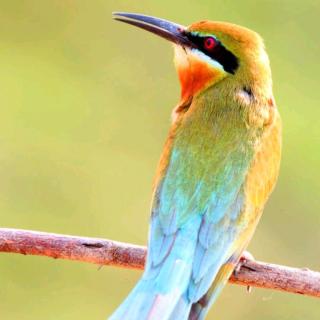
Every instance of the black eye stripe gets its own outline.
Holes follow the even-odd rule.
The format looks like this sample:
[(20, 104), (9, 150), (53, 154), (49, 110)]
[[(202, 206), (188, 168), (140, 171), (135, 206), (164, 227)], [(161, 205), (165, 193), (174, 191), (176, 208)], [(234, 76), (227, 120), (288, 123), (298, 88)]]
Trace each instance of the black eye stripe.
[(208, 56), (222, 65), (225, 71), (234, 74), (239, 66), (239, 62), (237, 57), (233, 53), (226, 49), (220, 41), (215, 38), (216, 44), (211, 50), (207, 50), (204, 45), (206, 37), (189, 33), (185, 34), (191, 42), (192, 41), (196, 46), (198, 50), (199, 50)]

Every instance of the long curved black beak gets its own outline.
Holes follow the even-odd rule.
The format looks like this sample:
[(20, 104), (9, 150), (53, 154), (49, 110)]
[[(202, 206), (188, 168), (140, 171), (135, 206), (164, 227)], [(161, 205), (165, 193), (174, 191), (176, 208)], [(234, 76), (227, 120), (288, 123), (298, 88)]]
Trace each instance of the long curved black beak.
[(145, 15), (132, 13), (118, 12), (114, 12), (112, 17), (116, 20), (124, 22), (138, 27), (151, 32), (170, 41), (182, 46), (190, 47), (194, 47), (194, 44), (187, 38), (186, 33), (186, 27), (177, 24), (166, 20)]

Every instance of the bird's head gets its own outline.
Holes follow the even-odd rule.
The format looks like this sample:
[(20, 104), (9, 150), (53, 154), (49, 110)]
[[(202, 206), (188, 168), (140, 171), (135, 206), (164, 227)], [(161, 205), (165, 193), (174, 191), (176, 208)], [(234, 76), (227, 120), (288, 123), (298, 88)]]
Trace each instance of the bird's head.
[(272, 105), (272, 91), (271, 74), (268, 57), (265, 51), (263, 41), (258, 34), (246, 28), (223, 22), (201, 21), (186, 27), (161, 19), (140, 14), (124, 13), (114, 13), (114, 19), (134, 25), (158, 35), (170, 41), (175, 44), (175, 62), (181, 85), (181, 106), (210, 88), (219, 88), (219, 94), (223, 99), (226, 95), (244, 104), (249, 104), (254, 100), (261, 99)]

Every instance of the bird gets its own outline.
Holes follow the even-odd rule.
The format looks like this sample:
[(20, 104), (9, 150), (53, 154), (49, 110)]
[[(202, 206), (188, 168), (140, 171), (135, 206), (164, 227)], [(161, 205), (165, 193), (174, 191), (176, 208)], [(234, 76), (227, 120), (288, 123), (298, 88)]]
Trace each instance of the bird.
[(172, 113), (172, 122), (157, 169), (153, 186), (147, 258), (143, 275), (129, 295), (108, 319), (113, 320), (196, 320), (205, 319), (209, 310), (228, 281), (254, 233), (265, 204), (277, 181), (281, 155), (281, 120), (272, 91), (272, 78), (269, 60), (262, 37), (250, 29), (230, 23), (204, 20), (186, 27), (163, 19), (135, 13), (115, 12), (112, 17), (117, 20), (146, 30), (171, 42), (174, 48), (174, 61), (181, 87), (181, 98)]

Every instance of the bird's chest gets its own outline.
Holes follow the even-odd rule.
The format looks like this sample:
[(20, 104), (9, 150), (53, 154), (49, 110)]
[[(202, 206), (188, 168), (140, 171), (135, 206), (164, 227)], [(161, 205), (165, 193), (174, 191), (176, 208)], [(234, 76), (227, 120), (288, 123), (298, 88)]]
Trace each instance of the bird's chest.
[(173, 145), (171, 150), (169, 163), (164, 178), (166, 188), (165, 192), (167, 197), (173, 197), (179, 195), (179, 197), (187, 200), (193, 198), (199, 207), (204, 206), (213, 195), (216, 197), (221, 198), (225, 195), (233, 192), (242, 183), (252, 157), (253, 151), (251, 142), (245, 137), (240, 137), (242, 133), (223, 132), (213, 124), (208, 127), (201, 127), (197, 126), (187, 128), (177, 139)]

